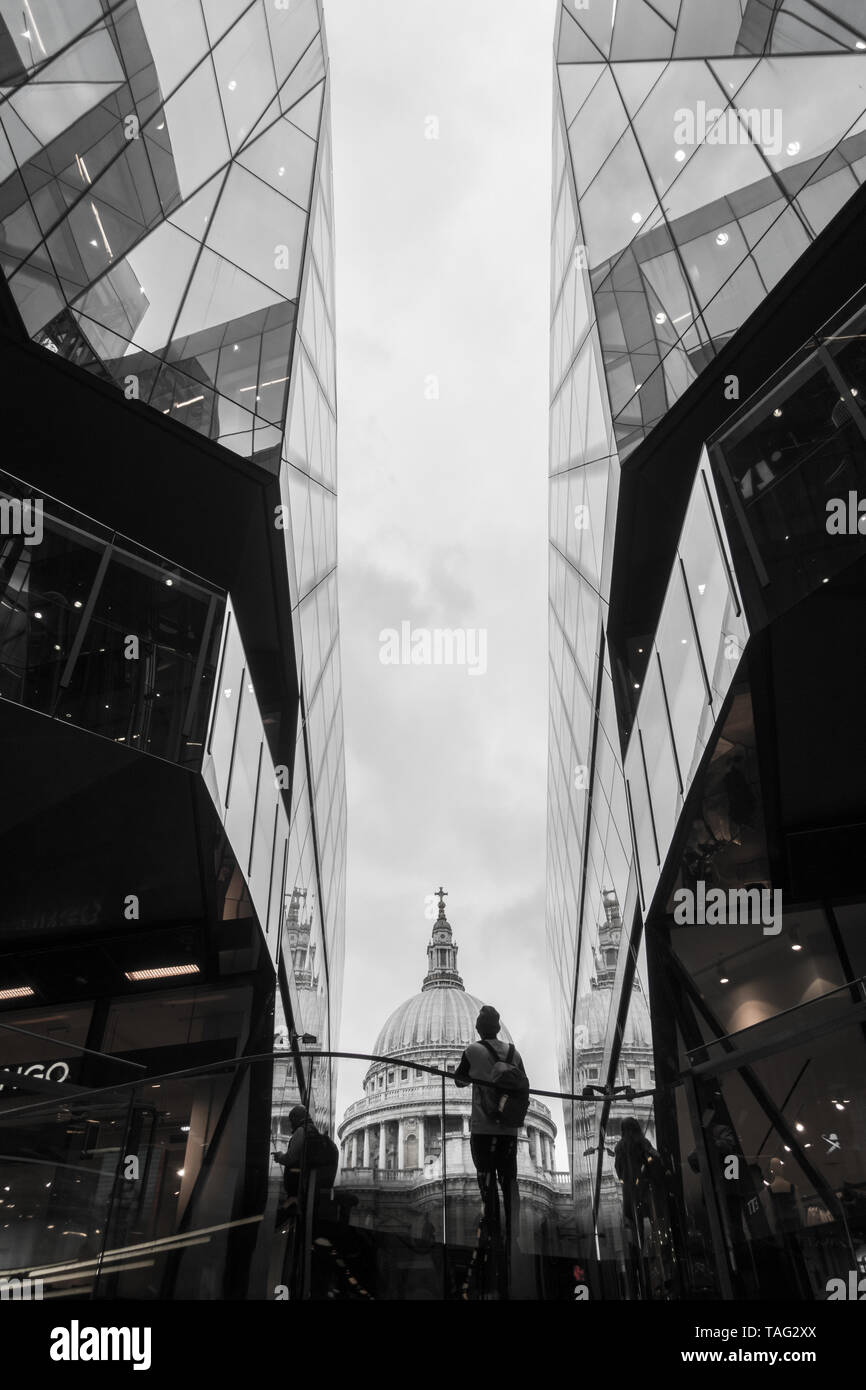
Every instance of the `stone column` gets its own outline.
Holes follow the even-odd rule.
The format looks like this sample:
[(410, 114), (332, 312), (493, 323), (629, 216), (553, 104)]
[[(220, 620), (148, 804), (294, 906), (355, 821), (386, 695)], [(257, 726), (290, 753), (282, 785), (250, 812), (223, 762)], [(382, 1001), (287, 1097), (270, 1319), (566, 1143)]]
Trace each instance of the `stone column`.
[(386, 1124), (383, 1120), (379, 1126), (379, 1167), (382, 1172), (386, 1167)]
[(357, 1133), (353, 1133), (351, 1140), (351, 1165), (353, 1168), (357, 1166)]
[(398, 1170), (405, 1167), (404, 1155), (405, 1133), (404, 1119), (400, 1118), (397, 1124), (397, 1158), (396, 1165)]
[(363, 1133), (363, 1166), (365, 1169), (370, 1167), (370, 1128), (365, 1126)]
[(425, 1164), (425, 1122), (423, 1116), (419, 1116), (417, 1121), (418, 1143), (418, 1165), (423, 1172)]

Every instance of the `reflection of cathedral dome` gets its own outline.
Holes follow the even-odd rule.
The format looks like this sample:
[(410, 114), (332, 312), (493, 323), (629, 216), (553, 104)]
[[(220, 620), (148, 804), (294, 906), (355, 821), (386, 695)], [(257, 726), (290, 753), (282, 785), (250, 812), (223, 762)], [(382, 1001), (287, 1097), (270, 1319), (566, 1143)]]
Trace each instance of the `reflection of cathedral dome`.
[[(606, 1037), (611, 1000), (619, 954), (622, 926), (618, 902), (612, 889), (603, 894), (605, 919), (599, 930), (598, 943), (594, 951), (595, 971), (588, 990), (578, 998), (575, 1014), (575, 1046), (578, 1051), (601, 1047)], [(623, 1057), (630, 1049), (652, 1049), (652, 1032), (648, 1003), (639, 978), (636, 972), (631, 1000), (623, 1031), (620, 1050)]]
[[(379, 1055), (394, 1055), (421, 1047), (437, 1047), (442, 1044), (463, 1046), (476, 1039), (475, 1024), (482, 1002), (461, 988), (446, 987), (425, 990), (402, 1003), (390, 1016), (376, 1039), (373, 1052)], [(504, 1025), (499, 1035), (506, 1043), (513, 1040)]]

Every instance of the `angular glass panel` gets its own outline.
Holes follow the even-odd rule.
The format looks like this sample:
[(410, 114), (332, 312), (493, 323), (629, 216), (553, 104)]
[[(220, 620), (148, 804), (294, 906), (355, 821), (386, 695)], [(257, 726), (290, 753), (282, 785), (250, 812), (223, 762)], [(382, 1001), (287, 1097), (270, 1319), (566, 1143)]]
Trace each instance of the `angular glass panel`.
[(312, 138), (318, 138), (324, 90), (324, 83), (320, 82), (309, 92), (293, 104), (286, 112), (286, 118)]
[[(234, 164), (229, 173), (227, 184), (208, 231), (207, 242), (210, 248), (238, 266), (244, 266), (249, 273), (285, 299), (295, 299), (298, 290), (304, 234), (307, 220), (304, 212), (244, 169)], [(261, 307), (260, 298), (255, 305), (247, 307)]]
[(675, 29), (651, 5), (642, 0), (619, 0), (615, 12), (616, 17), (612, 51), (612, 55), (616, 61), (643, 58), (649, 56), (656, 58), (668, 57), (673, 49)]
[(254, 311), (279, 302), (280, 296), (273, 290), (248, 276), (234, 265), (205, 248), (200, 256), (174, 331), (175, 337), (224, 324)]
[(583, 63), (558, 66), (558, 77), (561, 91), (566, 127), (570, 126), (574, 118), (583, 105), (601, 75), (609, 70), (601, 65)]
[(587, 98), (579, 121), (574, 122), (569, 129), (569, 142), (577, 187), (579, 192), (587, 187), (628, 125), (628, 119), (615, 85), (610, 68), (606, 67)]
[(201, 0), (209, 37), (212, 45), (222, 37), (229, 28), (246, 9), (250, 8), (251, 0)]
[(638, 228), (651, 225), (656, 208), (656, 196), (647, 176), (646, 169), (633, 133), (630, 128), (623, 136), (593, 182), (580, 199), (581, 220), (591, 268), (610, 259), (627, 245), (637, 233)]
[(285, 118), (281, 118), (251, 144), (245, 146), (239, 157), (240, 163), (302, 208), (308, 209), (310, 204), (313, 171), (316, 153), (316, 143)]
[(207, 51), (208, 45), (200, 5), (180, 4), (165, 5), (161, 0), (136, 0), (136, 8), (158, 76), (159, 89), (164, 97), (169, 95), (203, 58)]
[(165, 104), (163, 113), (170, 139), (181, 197), (185, 198), (198, 189), (230, 156), (224, 120), (212, 64), (208, 59), (200, 63)]
[(321, 39), (318, 35), (306, 50), (296, 65), (279, 93), (279, 100), (283, 112), (287, 113), (321, 80), (325, 73), (323, 52)]
[(104, 12), (98, 0), (66, 0), (61, 7), (52, 0), (29, 0), (25, 10), (19, 0), (0, 0), (0, 12), (23, 67), (30, 68), (44, 62), (78, 35), (103, 18)]
[(269, 33), (278, 83), (282, 84), (292, 71), (319, 30), (319, 18), (316, 0), (292, 0), (291, 6), (280, 8), (268, 4), (265, 8)]
[(743, 23), (743, 6), (740, 0), (719, 0), (709, 7), (700, 0), (682, 0), (677, 26), (674, 54), (677, 58), (718, 54), (722, 55), (735, 54)]
[(85, 82), (59, 82), (52, 84), (27, 84), (8, 97), (6, 103), (19, 119), (27, 134), (24, 140), (20, 140), (21, 127), (8, 121), (4, 108), (3, 125), (20, 165), (38, 149), (47, 145), (121, 85), (119, 81), (105, 83)]
[(255, 3), (216, 46), (212, 55), (223, 110), (232, 150), (239, 148), (271, 100), (274, 83), (271, 52), (263, 8)]
[(199, 249), (198, 242), (168, 223), (163, 223), (128, 254), (127, 260), (140, 285), (142, 298), (147, 308), (136, 329), (136, 344), (149, 352), (162, 348), (169, 340)]
[(557, 49), (557, 59), (558, 63), (598, 62), (602, 56), (606, 56), (598, 46), (594, 44), (570, 13), (567, 5), (563, 4), (560, 13), (561, 25)]

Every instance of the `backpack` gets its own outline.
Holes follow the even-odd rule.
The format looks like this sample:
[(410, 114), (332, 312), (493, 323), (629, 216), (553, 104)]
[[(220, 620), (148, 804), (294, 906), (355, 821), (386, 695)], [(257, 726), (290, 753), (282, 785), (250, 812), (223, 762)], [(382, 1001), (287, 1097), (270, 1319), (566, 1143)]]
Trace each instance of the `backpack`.
[[(320, 1131), (310, 1128), (306, 1133), (304, 1149), (305, 1160), (308, 1167), (320, 1170), (319, 1186), (332, 1186), (339, 1163), (339, 1151), (334, 1141)], [(329, 1182), (326, 1174), (320, 1171), (331, 1169), (331, 1177)]]
[(488, 1050), (494, 1062), (491, 1080), (495, 1089), (488, 1086), (481, 1087), (483, 1108), (489, 1119), (507, 1128), (520, 1128), (523, 1124), (529, 1108), (530, 1099), (528, 1079), (523, 1069), (514, 1064), (515, 1045), (510, 1043), (505, 1060), (501, 1059), (488, 1040), (482, 1039), (480, 1044)]

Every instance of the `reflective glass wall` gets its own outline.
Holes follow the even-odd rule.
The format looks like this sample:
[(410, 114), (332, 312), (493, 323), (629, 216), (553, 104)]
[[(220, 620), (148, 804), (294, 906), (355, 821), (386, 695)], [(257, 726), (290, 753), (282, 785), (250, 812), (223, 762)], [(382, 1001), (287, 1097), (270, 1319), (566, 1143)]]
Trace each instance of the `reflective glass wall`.
[[(11, 604), (1, 637), (9, 698), (133, 746), (203, 769), (242, 879), (231, 891), (250, 896), (283, 990), (276, 1026), (304, 1033), (326, 1049), (335, 1044), (344, 953), (345, 800), (336, 567), (336, 424), (334, 250), (327, 53), (320, 0), (182, 0), (84, 0), (71, 8), (34, 0), (23, 11), (0, 2), (0, 225), (0, 261), (26, 336), (48, 354), (93, 374), (128, 401), (130, 430), (142, 406), (254, 463), (271, 489), (267, 515), (286, 565), (276, 579), (283, 651), (269, 653), (283, 687), (267, 693), (273, 719), (259, 712), (244, 642), (260, 661), (260, 635), (239, 631), (236, 614), (255, 609), (248, 592), (233, 610), (203, 582), (200, 595), (174, 565), (161, 577), (115, 548), (106, 569), (103, 546), (48, 526), (42, 547), (5, 546)], [(330, 1062), (307, 1097), (323, 1117), (333, 1118)], [(127, 630), (141, 636), (141, 663), (113, 662), (116, 639)], [(111, 535), (104, 499), (95, 489), (93, 512)], [(275, 763), (268, 749), (281, 739), (284, 762)], [(283, 712), (296, 727), (285, 749)], [(239, 524), (238, 552), (250, 540)]]
[[(620, 479), (629, 457), (720, 353), (863, 181), (865, 25), (847, 4), (790, 0), (775, 6), (620, 0), (618, 4), (558, 5), (555, 47), (551, 326), (550, 503), (550, 726), (548, 868), (548, 946), (563, 1090), (592, 1089), (570, 1118), (570, 1154), (586, 1250), (604, 1268), (613, 1296), (665, 1296), (684, 1276), (668, 1265), (677, 1220), (679, 1252), (690, 1247), (677, 1160), (664, 1165), (677, 1181), (650, 1194), (659, 1214), (653, 1234), (623, 1208), (616, 1152), (636, 1121), (646, 1145), (660, 1144), (658, 1096), (621, 1101), (630, 1071), (643, 1076), (642, 1039), (653, 1048), (643, 924), (698, 771), (718, 748), (717, 789), (759, 786), (756, 764), (717, 740), (751, 630), (766, 620), (766, 610), (751, 601), (763, 580), (741, 571), (742, 531), (732, 527), (730, 493), (706, 454), (694, 449), (694, 488), (677, 544), (661, 561), (666, 592), (656, 631), (634, 641), (624, 662), (612, 661), (607, 635)], [(857, 385), (854, 375), (836, 381), (816, 408), (822, 420), (837, 412), (836, 431), (858, 431), (844, 399)], [(756, 444), (740, 472), (755, 477), (743, 511), (780, 473)], [(693, 1288), (717, 1289), (718, 1251), (696, 1260)], [(691, 847), (693, 873), (715, 847), (713, 836), (695, 824)], [(789, 447), (809, 448), (817, 432), (796, 429)], [(827, 475), (844, 462), (844, 447), (828, 452)], [(702, 1125), (686, 1106), (682, 1124)]]

